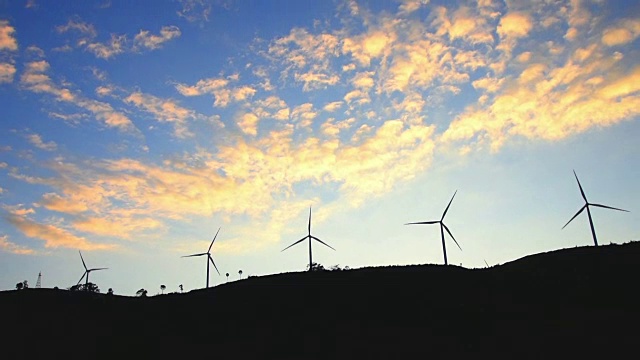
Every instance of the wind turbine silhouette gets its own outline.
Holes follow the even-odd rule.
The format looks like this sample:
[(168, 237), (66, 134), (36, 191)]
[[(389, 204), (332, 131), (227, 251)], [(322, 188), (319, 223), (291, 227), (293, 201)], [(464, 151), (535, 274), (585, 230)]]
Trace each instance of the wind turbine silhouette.
[(203, 253), (194, 254), (185, 256), (182, 256), (183, 258), (188, 257), (207, 256), (207, 269), (206, 284), (206, 288), (210, 287), (209, 286), (209, 277), (210, 267), (209, 263), (213, 264), (214, 267), (220, 276), (220, 273), (211, 256), (210, 252), (213, 244), (220, 230), (220, 228), (219, 228), (214, 237), (209, 247), (207, 252)]
[(460, 246), (448, 228), (443, 221), (446, 214), (458, 190), (456, 190), (449, 203), (444, 211), (442, 216), (440, 220), (434, 221), (418, 222), (408, 223), (404, 225), (425, 224), (435, 224), (439, 223), (440, 225), (442, 243), (444, 258), (445, 265), (448, 265), (444, 233), (445, 230), (451, 237), (460, 250), (462, 250)]
[(585, 205), (561, 228), (563, 229), (583, 211), (586, 209), (593, 238), (595, 246), (598, 246), (598, 244), (594, 226), (589, 206), (599, 207), (604, 208), (627, 212), (630, 212), (627, 210), (621, 209), (594, 203), (589, 203), (584, 192), (582, 187), (574, 170), (573, 169), (574, 174), (579, 186), (582, 197), (585, 201)]
[(308, 235), (290, 245), (282, 250), (280, 251), (282, 252), (295, 245), (307, 239), (309, 240), (309, 271), (312, 271), (312, 239), (317, 241), (326, 246), (334, 250), (334, 251), (337, 249), (335, 249), (321, 240), (316, 237), (311, 235), (311, 206), (310, 208), (309, 216), (308, 229)]
[(79, 249), (79, 252), (85, 271), (80, 279), (76, 285), (79, 285), (83, 278), (85, 278), (85, 274), (86, 276), (85, 285), (88, 284), (89, 280), (89, 275), (91, 271), (95, 271), (107, 269), (109, 268), (98, 268), (88, 269), (80, 251)]

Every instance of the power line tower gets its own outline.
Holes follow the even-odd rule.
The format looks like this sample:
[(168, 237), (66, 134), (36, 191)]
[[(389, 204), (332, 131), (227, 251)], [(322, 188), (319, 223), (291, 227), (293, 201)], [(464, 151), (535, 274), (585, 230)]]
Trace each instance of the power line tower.
[(39, 273), (35, 287), (36, 288), (41, 288), (41, 272), (39, 272)]

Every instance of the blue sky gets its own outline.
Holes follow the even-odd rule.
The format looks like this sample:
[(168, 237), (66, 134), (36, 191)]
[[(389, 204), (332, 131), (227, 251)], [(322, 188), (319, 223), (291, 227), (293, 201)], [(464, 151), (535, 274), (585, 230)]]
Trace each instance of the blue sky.
[(73, 285), (84, 271), (77, 252), (81, 249), (89, 266), (111, 268), (91, 275), (101, 289), (132, 296), (141, 287), (153, 293), (164, 283), (169, 291), (204, 287), (205, 258), (180, 259), (182, 255), (205, 251), (217, 229), (222, 227), (212, 254), (223, 276), (212, 273), (212, 285), (238, 279), (238, 269), (248, 276), (303, 270), (308, 260), (306, 245), (279, 251), (305, 235), (309, 207), (313, 206), (313, 234), (336, 248), (336, 252), (314, 243), (314, 259), (322, 264), (355, 267), (443, 262), (438, 226), (403, 226), (407, 222), (437, 220), (454, 192), (458, 192), (445, 221), (464, 251), (447, 238), (448, 262), (474, 268), (509, 261), (532, 253), (593, 244), (585, 214), (560, 229), (583, 204), (572, 172), (575, 168), (590, 201), (627, 209), (630, 214), (595, 208), (593, 217), (601, 245), (638, 240), (638, 148), (640, 101), (640, 4), (612, 1), (319, 1), (119, 1), (49, 2), (34, 0), (0, 3), (0, 105), (3, 111), (0, 147), (0, 288), (9, 289), (26, 278), (32, 285), (42, 270), (44, 287)]

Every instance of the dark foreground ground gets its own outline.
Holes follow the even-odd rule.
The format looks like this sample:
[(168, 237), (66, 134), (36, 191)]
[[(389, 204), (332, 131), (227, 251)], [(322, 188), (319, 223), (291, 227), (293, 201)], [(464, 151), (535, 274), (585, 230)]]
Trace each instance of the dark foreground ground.
[(603, 359), (640, 357), (640, 309), (639, 305), (640, 243), (576, 248), (534, 255), (488, 269), (471, 270), (452, 266), (427, 265), (423, 266), (369, 268), (336, 272), (294, 273), (252, 278), (190, 293), (138, 298), (81, 293), (47, 289), (0, 292), (0, 317), (3, 330), (0, 336), (0, 358), (145, 358), (160, 357), (236, 359), (319, 359), (508, 358), (513, 359), (532, 358)]

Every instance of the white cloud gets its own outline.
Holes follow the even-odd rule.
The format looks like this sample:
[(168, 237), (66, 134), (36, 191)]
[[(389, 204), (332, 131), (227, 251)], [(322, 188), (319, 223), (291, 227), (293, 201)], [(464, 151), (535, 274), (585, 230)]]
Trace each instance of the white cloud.
[(27, 89), (36, 93), (44, 93), (52, 95), (59, 101), (71, 103), (92, 113), (96, 118), (104, 123), (109, 127), (117, 128), (122, 131), (129, 132), (136, 130), (131, 121), (123, 114), (114, 110), (110, 104), (101, 102), (83, 97), (75, 94), (71, 90), (56, 85), (45, 72), (49, 69), (49, 63), (43, 60), (30, 62), (25, 65), (25, 70), (21, 77), (20, 83)]

